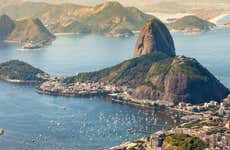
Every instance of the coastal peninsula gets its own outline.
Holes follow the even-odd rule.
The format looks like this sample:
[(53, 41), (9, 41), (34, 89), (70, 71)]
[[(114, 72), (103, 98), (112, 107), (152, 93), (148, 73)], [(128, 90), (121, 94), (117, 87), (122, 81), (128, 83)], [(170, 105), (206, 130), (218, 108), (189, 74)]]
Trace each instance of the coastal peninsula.
[(132, 103), (148, 101), (148, 103), (155, 104), (153, 103), (168, 105), (178, 104), (180, 102), (194, 103), (194, 104), (206, 102), (213, 99), (219, 101), (224, 98), (229, 94), (229, 90), (219, 81), (204, 67), (196, 60), (194, 58), (190, 58), (183, 56), (176, 56), (174, 43), (170, 33), (164, 24), (159, 19), (154, 19), (147, 22), (143, 28), (138, 39), (134, 53), (134, 58), (123, 62), (115, 66), (94, 72), (85, 73), (81, 73), (76, 76), (70, 77), (65, 77), (60, 79), (56, 79), (45, 82), (37, 88), (37, 91), (44, 94), (68, 96), (82, 96), (82, 93), (87, 93), (86, 95), (105, 93), (111, 95), (118, 100)]

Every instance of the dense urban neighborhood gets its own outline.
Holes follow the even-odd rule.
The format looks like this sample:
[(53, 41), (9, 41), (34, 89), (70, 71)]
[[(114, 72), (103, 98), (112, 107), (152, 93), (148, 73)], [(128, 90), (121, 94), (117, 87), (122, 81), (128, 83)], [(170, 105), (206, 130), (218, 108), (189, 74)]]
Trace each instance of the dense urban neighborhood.
[(138, 140), (125, 143), (115, 147), (112, 147), (111, 150), (116, 150), (137, 149), (156, 150), (160, 150), (167, 146), (175, 149), (184, 148), (177, 144), (184, 139), (180, 137), (187, 137), (200, 138), (198, 139), (204, 143), (202, 148), (202, 144), (197, 148), (204, 149), (204, 148), (216, 150), (230, 150), (230, 95), (220, 103), (213, 101), (200, 105), (196, 105), (181, 103), (178, 105), (170, 107), (179, 111), (186, 112), (187, 116), (186, 114), (182, 119), (186, 122), (177, 126), (154, 133), (149, 136), (142, 138)]
[(123, 103), (144, 107), (153, 108), (160, 107), (174, 111), (182, 112), (185, 115), (181, 118), (184, 123), (155, 133), (147, 137), (134, 141), (123, 144), (116, 147), (111, 148), (112, 150), (136, 148), (142, 146), (147, 149), (149, 147), (157, 150), (161, 148), (167, 144), (163, 141), (169, 136), (189, 136), (198, 138), (206, 144), (211, 149), (228, 150), (230, 147), (230, 95), (219, 103), (220, 100), (215, 101), (215, 100), (201, 104), (194, 105), (189, 103), (185, 103), (181, 102), (177, 104), (173, 104), (162, 107), (162, 103), (158, 103), (157, 101), (153, 101), (144, 99), (138, 99), (131, 97), (132, 89), (124, 86), (108, 85), (101, 83), (83, 83), (77, 82), (74, 84), (68, 84), (60, 82), (65, 78), (61, 78), (57, 79), (53, 79), (44, 83), (37, 88), (38, 92), (52, 95), (73, 96), (79, 97), (80, 96), (107, 96), (111, 98), (114, 102)]

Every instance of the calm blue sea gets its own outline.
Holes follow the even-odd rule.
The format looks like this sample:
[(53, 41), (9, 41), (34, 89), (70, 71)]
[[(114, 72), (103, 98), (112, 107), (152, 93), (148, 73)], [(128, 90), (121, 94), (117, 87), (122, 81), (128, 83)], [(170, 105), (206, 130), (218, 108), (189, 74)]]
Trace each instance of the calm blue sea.
[[(33, 86), (12, 84), (0, 81), (0, 128), (5, 129), (5, 135), (0, 138), (0, 150), (46, 150), (83, 150), (105, 148), (116, 145), (122, 142), (135, 139), (174, 123), (170, 113), (142, 109), (126, 105), (116, 104), (101, 98), (93, 98), (89, 99), (57, 97), (35, 94)], [(0, 63), (12, 59), (19, 59), (29, 63), (45, 71), (53, 76), (61, 76), (74, 75), (80, 72), (86, 72), (100, 69), (114, 65), (132, 57), (137, 37), (123, 38), (112, 38), (95, 35), (70, 35), (66, 36), (58, 36), (56, 41), (50, 46), (37, 50), (22, 51), (17, 45), (0, 45)], [(177, 54), (196, 58), (229, 88), (230, 86), (230, 29), (219, 28), (206, 33), (195, 35), (187, 35), (179, 33), (173, 33), (175, 43), (177, 50)]]

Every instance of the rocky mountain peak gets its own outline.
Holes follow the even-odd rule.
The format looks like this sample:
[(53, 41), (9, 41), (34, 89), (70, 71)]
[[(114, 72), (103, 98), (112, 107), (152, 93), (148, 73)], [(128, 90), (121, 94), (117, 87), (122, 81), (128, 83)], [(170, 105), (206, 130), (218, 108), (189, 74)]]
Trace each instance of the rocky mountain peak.
[(154, 19), (147, 21), (147, 22), (144, 26), (141, 31), (138, 39), (136, 45), (134, 53), (134, 57), (138, 57), (151, 53), (155, 51), (160, 51), (170, 56), (174, 56), (176, 55), (175, 50), (174, 42), (172, 37), (168, 29), (167, 28), (159, 19), (155, 18)]
[(2, 15), (0, 18), (0, 41), (3, 40), (5, 40), (8, 35), (12, 32), (15, 27), (15, 23), (10, 17), (6, 15)]

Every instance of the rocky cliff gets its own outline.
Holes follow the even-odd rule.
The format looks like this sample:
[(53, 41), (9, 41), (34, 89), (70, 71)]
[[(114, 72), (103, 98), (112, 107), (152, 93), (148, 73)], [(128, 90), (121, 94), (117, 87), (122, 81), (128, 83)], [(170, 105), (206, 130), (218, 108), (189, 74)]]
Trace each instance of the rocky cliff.
[(6, 15), (2, 15), (0, 18), (0, 41), (5, 40), (11, 33), (14, 29), (15, 27), (15, 22), (10, 18)]
[(170, 33), (165, 25), (159, 20), (155, 18), (156, 19), (154, 19), (147, 21), (147, 22), (141, 31), (138, 39), (136, 45), (134, 52), (134, 57), (139, 57), (143, 55), (148, 54), (155, 51), (160, 51), (170, 56), (175, 56), (175, 49), (173, 39)]

